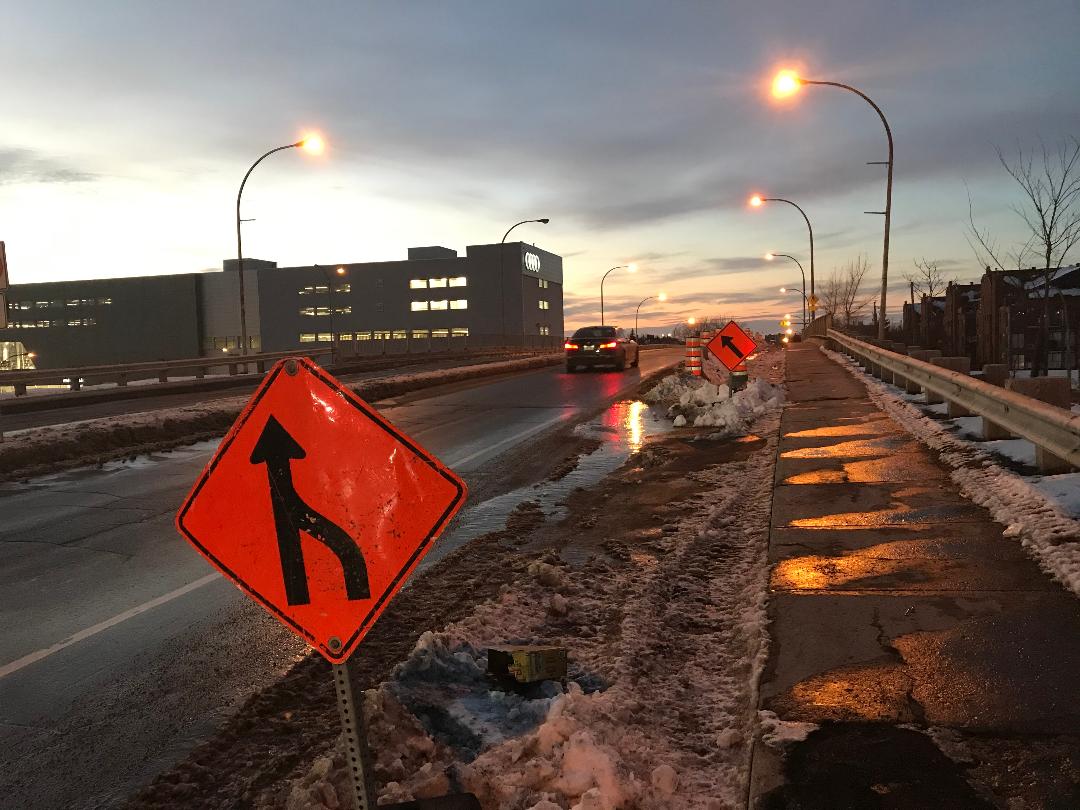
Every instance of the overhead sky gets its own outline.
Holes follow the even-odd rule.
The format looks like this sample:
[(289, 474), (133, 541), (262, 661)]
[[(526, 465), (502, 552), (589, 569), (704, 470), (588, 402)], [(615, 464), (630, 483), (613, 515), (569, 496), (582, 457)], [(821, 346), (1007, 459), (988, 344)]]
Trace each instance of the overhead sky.
[(833, 88), (808, 88), (782, 105), (769, 98), (769, 79), (779, 67), (794, 67), (807, 77), (854, 84), (878, 101), (893, 127), (896, 145), (890, 312), (900, 306), (914, 258), (936, 259), (958, 280), (974, 281), (981, 272), (966, 238), (969, 190), (978, 220), (1006, 244), (1024, 239), (1021, 224), (1009, 207), (1019, 200), (994, 151), (1080, 135), (1080, 5), (1074, 0), (727, 2), (477, 2), (358, 2), (37, 0), (5, 3), (0, 35), (0, 236), (6, 242), (12, 283), (211, 270), (235, 252), (234, 209), (237, 187), (249, 164), (264, 151), (317, 129), (328, 148), (318, 159), (290, 149), (259, 166), (244, 193), (245, 254), (289, 265), (403, 259), (408, 246), (489, 244), (520, 218), (551, 217), (551, 224), (522, 226), (513, 235), (564, 256), (567, 328), (599, 320), (599, 278), (610, 266), (638, 262), (638, 274), (613, 273), (605, 286), (606, 306), (627, 324), (639, 300), (664, 289), (671, 300), (642, 307), (642, 323), (659, 327), (689, 316), (730, 315), (765, 326), (798, 307), (799, 297), (781, 297), (776, 288), (799, 283), (795, 264), (763, 261), (766, 251), (794, 254), (810, 272), (806, 227), (796, 210), (778, 203), (753, 211), (745, 203), (753, 192), (796, 200), (815, 225), (817, 280), (862, 253), (872, 262), (867, 294), (880, 282), (882, 217), (863, 213), (884, 206), (884, 167), (865, 164), (886, 158), (885, 132), (873, 110), (856, 96)]

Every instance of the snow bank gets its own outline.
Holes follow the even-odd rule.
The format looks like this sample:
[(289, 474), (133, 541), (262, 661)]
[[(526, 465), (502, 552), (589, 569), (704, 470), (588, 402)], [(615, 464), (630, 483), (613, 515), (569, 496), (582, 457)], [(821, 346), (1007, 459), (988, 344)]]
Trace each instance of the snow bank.
[[(767, 655), (766, 617), (768, 529), (779, 413), (773, 409), (754, 429), (767, 438), (765, 447), (746, 458), (706, 467), (692, 474), (707, 494), (665, 506), (665, 530), (610, 538), (611, 553), (571, 567), (552, 552), (535, 561), (499, 597), (479, 605), (470, 616), (437, 632), (424, 634), (388, 681), (366, 694), (365, 704), (382, 803), (469, 791), (487, 808), (502, 810), (722, 810), (744, 806), (751, 748), (757, 728), (757, 681)], [(501, 691), (485, 676), (485, 646), (502, 642), (552, 644), (568, 648), (569, 681), (522, 693)], [(289, 809), (329, 807), (324, 797), (345, 798), (349, 789), (341, 746), (293, 784)]]
[(821, 351), (863, 381), (873, 402), (924, 444), (937, 452), (942, 461), (952, 468), (951, 476), (965, 497), (988, 509), (996, 521), (1005, 524), (1005, 537), (1017, 537), (1042, 568), (1076, 594), (1080, 596), (1080, 523), (1066, 515), (1047, 494), (1018, 475), (999, 466), (985, 449), (952, 433), (896, 393), (898, 389), (865, 375), (857, 365), (845, 356), (823, 347)]
[(677, 373), (665, 377), (643, 397), (647, 402), (668, 406), (668, 416), (674, 420), (676, 428), (689, 424), (694, 427), (717, 427), (721, 435), (740, 435), (747, 432), (749, 424), (768, 410), (778, 408), (784, 401), (783, 388), (760, 378), (751, 379), (746, 388), (732, 394), (727, 385), (715, 385), (701, 378), (684, 373)]

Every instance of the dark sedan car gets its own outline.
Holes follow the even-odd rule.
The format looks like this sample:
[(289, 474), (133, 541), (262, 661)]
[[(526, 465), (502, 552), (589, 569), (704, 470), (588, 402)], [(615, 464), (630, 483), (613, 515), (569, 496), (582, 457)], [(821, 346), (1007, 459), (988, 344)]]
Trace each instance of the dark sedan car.
[(564, 345), (566, 356), (566, 370), (570, 374), (579, 368), (604, 365), (611, 366), (620, 371), (624, 370), (627, 366), (636, 367), (639, 361), (639, 346), (634, 340), (626, 336), (623, 331), (611, 326), (591, 326), (578, 329)]

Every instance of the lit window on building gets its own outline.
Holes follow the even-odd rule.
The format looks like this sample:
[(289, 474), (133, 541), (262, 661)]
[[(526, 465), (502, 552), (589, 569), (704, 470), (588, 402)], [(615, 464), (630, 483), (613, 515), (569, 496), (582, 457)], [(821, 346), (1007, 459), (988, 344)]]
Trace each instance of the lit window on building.
[(451, 328), (451, 337), (469, 337), (469, 328)]
[(411, 279), (409, 285), (411, 289), (427, 289), (427, 279)]
[(467, 277), (463, 276), (453, 277), (449, 278), (449, 287), (463, 287), (467, 286)]
[(351, 305), (340, 307), (335, 307), (333, 311), (337, 314), (352, 314), (352, 309)]
[(431, 338), (447, 338), (449, 335), (449, 329), (432, 329), (431, 332)]
[(351, 293), (351, 283), (344, 283), (334, 289), (336, 293)]
[(429, 337), (429, 331), (425, 329), (416, 329), (411, 331), (411, 335), (413, 339), (425, 339)]
[(332, 338), (331, 333), (319, 333), (317, 338), (318, 342), (327, 342), (327, 343), (331, 342)]
[(299, 343), (313, 343), (316, 341), (316, 337), (315, 333), (300, 333), (299, 338)]
[(373, 332), (373, 338), (376, 340), (383, 340), (390, 339), (391, 335), (390, 331), (381, 330), (377, 330)]
[(539, 288), (544, 289), (549, 288), (549, 283), (546, 279), (538, 278), (538, 284)]
[(93, 318), (82, 318), (80, 319), (69, 319), (66, 324), (70, 327), (79, 327), (92, 326), (96, 325), (96, 320)]
[(448, 280), (445, 276), (440, 278), (428, 278), (428, 284), (430, 288), (444, 288), (448, 286)]
[(550, 303), (546, 300), (540, 300), (538, 303), (540, 310), (546, 310), (550, 309)]
[(391, 334), (391, 338), (396, 340), (403, 339), (407, 338), (407, 330), (393, 330)]
[(415, 312), (420, 311), (427, 311), (429, 308), (427, 301), (412, 301), (411, 304), (411, 311)]
[(327, 294), (329, 291), (329, 286), (324, 284), (325, 285), (310, 285), (303, 287), (298, 290), (298, 295)]
[(356, 341), (370, 341), (372, 338), (372, 332), (356, 332)]
[(442, 300), (434, 300), (430, 301), (430, 310), (447, 310), (449, 307), (449, 301), (444, 299)]
[(455, 310), (464, 310), (468, 308), (468, 303), (467, 299), (456, 299), (449, 301), (450, 309)]
[(545, 325), (539, 326), (539, 334), (543, 336), (550, 335), (550, 327)]
[(49, 301), (35, 301), (35, 307), (39, 309), (49, 308), (52, 302)]

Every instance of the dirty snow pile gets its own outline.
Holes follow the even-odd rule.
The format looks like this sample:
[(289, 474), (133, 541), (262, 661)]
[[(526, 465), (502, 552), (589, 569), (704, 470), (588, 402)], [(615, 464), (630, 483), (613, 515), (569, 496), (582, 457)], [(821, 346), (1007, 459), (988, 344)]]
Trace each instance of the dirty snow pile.
[[(463, 792), (475, 793), (484, 808), (503, 810), (630, 810), (634, 808), (713, 810), (742, 807), (747, 791), (751, 747), (758, 723), (756, 684), (767, 654), (766, 620), (767, 550), (778, 412), (772, 410), (754, 429), (767, 437), (765, 446), (747, 457), (692, 473), (708, 496), (664, 505), (667, 524), (627, 545), (617, 538), (609, 539), (606, 554), (572, 567), (550, 551), (530, 564), (527, 573), (461, 621), (419, 639), (412, 653), (379, 688), (365, 693), (365, 710), (382, 804)], [(525, 693), (502, 690), (486, 676), (486, 646), (493, 643), (534, 643), (567, 647), (569, 664), (567, 685), (551, 682)], [(288, 810), (351, 806), (341, 741), (290, 789)]]
[(963, 439), (904, 399), (899, 389), (863, 374), (859, 366), (845, 356), (822, 347), (823, 352), (865, 383), (872, 401), (914, 436), (939, 454), (940, 459), (952, 469), (951, 476), (965, 497), (989, 510), (995, 520), (1007, 527), (1004, 533), (1005, 537), (1017, 537), (1042, 568), (1080, 596), (1080, 522), (1066, 515), (1052, 498), (1018, 475), (998, 465), (991, 454), (974, 442)]
[(784, 401), (783, 388), (760, 378), (751, 379), (745, 388), (732, 394), (727, 385), (715, 385), (701, 378), (678, 372), (665, 377), (643, 397), (648, 403), (668, 405), (668, 416), (673, 419), (676, 428), (689, 424), (695, 427), (717, 427), (722, 435), (739, 435), (747, 432), (749, 424), (768, 410), (779, 407)]

